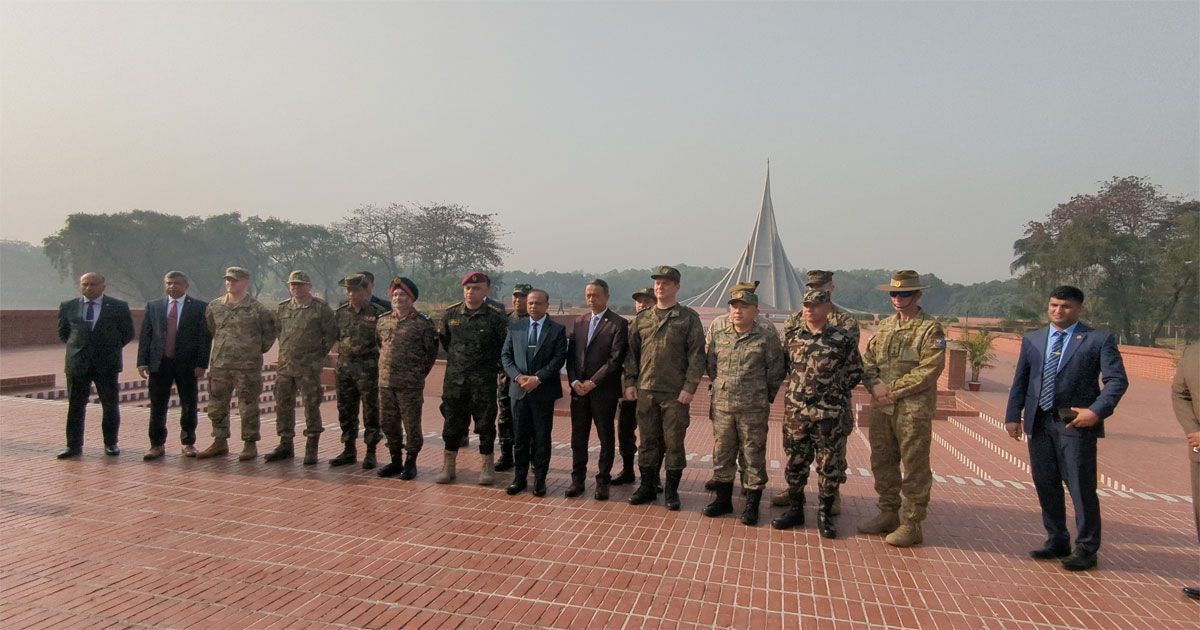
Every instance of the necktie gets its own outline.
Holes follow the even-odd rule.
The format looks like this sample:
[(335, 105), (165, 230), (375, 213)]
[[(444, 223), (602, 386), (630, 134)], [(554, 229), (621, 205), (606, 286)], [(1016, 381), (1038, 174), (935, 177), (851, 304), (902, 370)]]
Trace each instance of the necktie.
[(588, 335), (587, 342), (589, 345), (598, 327), (601, 317), (598, 315), (593, 315), (590, 325)]
[(167, 330), (166, 347), (163, 355), (168, 358), (173, 358), (175, 351), (175, 347), (178, 319), (177, 301), (172, 299), (167, 317)]
[(1055, 382), (1066, 334), (1062, 331), (1055, 331), (1053, 344), (1044, 364), (1042, 376), (1042, 388), (1038, 406), (1045, 411), (1050, 411), (1053, 405), (1055, 396)]
[(95, 322), (95, 317), (94, 308), (95, 302), (88, 300), (87, 303), (85, 318), (89, 324), (89, 328), (94, 328)]
[(533, 357), (536, 352), (538, 337), (538, 324), (536, 321), (531, 323), (532, 329), (531, 327), (530, 337), (527, 348), (527, 365), (532, 362)]

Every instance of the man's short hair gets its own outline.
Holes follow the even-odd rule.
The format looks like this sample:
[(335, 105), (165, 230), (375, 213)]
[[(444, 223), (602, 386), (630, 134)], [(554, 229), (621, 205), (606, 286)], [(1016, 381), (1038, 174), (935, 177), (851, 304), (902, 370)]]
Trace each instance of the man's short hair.
[(363, 270), (356, 273), (360, 275), (365, 276), (369, 283), (374, 284), (375, 278), (372, 272)]
[(550, 294), (546, 290), (539, 288), (533, 288), (528, 292), (527, 296), (535, 293), (539, 293), (543, 295), (549, 304), (550, 298)]
[(1068, 285), (1063, 285), (1055, 288), (1050, 294), (1050, 298), (1073, 301), (1081, 305), (1084, 303), (1085, 295), (1082, 290), (1076, 287)]
[(179, 279), (183, 280), (185, 283), (190, 284), (190, 280), (186, 274), (180, 271), (174, 270), (167, 272), (164, 277), (164, 280)]
[(586, 284), (589, 285), (596, 286), (603, 290), (606, 295), (610, 294), (610, 288), (608, 284), (605, 280), (597, 278), (590, 281)]

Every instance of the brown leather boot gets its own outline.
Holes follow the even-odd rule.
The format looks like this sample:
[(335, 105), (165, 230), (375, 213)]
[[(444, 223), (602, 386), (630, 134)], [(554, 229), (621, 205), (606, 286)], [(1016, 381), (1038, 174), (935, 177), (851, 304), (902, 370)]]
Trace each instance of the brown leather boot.
[(227, 455), (229, 451), (227, 438), (215, 438), (212, 444), (204, 450), (196, 454), (196, 459), (204, 459)]
[(900, 524), (898, 512), (894, 511), (886, 512), (881, 511), (873, 518), (859, 523), (857, 528), (860, 533), (869, 534), (886, 534), (895, 530)]
[(246, 440), (242, 450), (238, 456), (238, 461), (250, 461), (256, 459), (257, 456), (256, 441)]

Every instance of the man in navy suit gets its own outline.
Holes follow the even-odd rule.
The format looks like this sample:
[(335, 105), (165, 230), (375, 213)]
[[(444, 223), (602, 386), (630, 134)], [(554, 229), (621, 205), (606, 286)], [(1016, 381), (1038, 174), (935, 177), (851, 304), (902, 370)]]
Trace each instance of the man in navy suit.
[(571, 390), (570, 405), (572, 428), (571, 446), (573, 457), (572, 480), (566, 496), (579, 497), (584, 490), (591, 426), (595, 425), (600, 447), (595, 496), (597, 500), (608, 500), (616, 447), (615, 418), (619, 399), (622, 395), (623, 362), (627, 348), (627, 320), (607, 308), (610, 295), (608, 283), (597, 278), (585, 286), (585, 299), (590, 311), (576, 318), (568, 335), (567, 375)]
[(540, 289), (533, 289), (527, 295), (528, 317), (511, 322), (501, 353), (502, 367), (511, 380), (510, 387), (514, 421), (514, 481), (505, 491), (511, 496), (526, 489), (528, 471), (532, 460), (535, 482), (533, 494), (539, 497), (546, 495), (546, 479), (549, 465), (554, 404), (562, 395), (560, 371), (566, 359), (567, 343), (565, 327), (546, 316), (549, 305), (549, 293)]
[(180, 428), (181, 452), (186, 457), (196, 457), (195, 446), (197, 419), (198, 379), (202, 378), (208, 366), (212, 340), (204, 319), (207, 303), (186, 295), (189, 285), (187, 276), (179, 271), (169, 271), (164, 278), (166, 297), (146, 303), (140, 334), (137, 365), (139, 374), (148, 380), (150, 403), (149, 435), (151, 447), (142, 459), (149, 461), (163, 457), (167, 435), (166, 418), (172, 384), (176, 388), (181, 409)]
[(58, 318), (58, 335), (67, 344), (65, 366), (69, 402), (66, 426), (67, 448), (56, 456), (61, 459), (78, 457), (82, 452), (85, 412), (93, 383), (102, 406), (102, 430), (106, 455), (119, 456), (118, 436), (120, 421), (118, 402), (118, 376), (123, 367), (122, 349), (134, 336), (131, 314), (126, 302), (104, 295), (106, 284), (104, 277), (97, 273), (88, 272), (80, 277), (80, 297), (60, 303)]
[[(1038, 496), (1047, 537), (1044, 546), (1029, 553), (1038, 560), (1061, 558), (1066, 570), (1079, 571), (1091, 569), (1097, 564), (1097, 552), (1101, 543), (1101, 515), (1096, 490), (1097, 468), (1097, 439), (1104, 436), (1103, 421), (1110, 416), (1129, 385), (1115, 336), (1107, 331), (1094, 329), (1079, 321), (1084, 301), (1083, 291), (1071, 286), (1060, 286), (1051, 293), (1048, 306), (1049, 326), (1024, 335), (1007, 407), (1005, 425), (1010, 437), (1020, 440), (1023, 429), (1028, 435), (1032, 476)], [(1063, 482), (1068, 486), (1074, 507), (1077, 535), (1074, 551), (1066, 528)]]

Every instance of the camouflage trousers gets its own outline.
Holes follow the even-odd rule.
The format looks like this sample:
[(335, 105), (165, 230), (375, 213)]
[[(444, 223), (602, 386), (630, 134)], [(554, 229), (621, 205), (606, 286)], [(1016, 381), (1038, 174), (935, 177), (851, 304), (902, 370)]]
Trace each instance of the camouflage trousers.
[(733, 482), (736, 469), (740, 466), (742, 488), (749, 490), (762, 490), (768, 480), (765, 455), (769, 410), (728, 412), (713, 409), (712, 414), (714, 442), (713, 465), (713, 479), (718, 482)]
[(819, 498), (831, 498), (837, 495), (839, 486), (846, 481), (846, 461), (847, 439), (853, 428), (852, 420), (847, 413), (838, 418), (808, 418), (787, 408), (785, 415), (783, 445), (788, 457), (785, 474), (791, 496), (802, 496), (808, 481), (811, 467), (815, 460), (817, 465)]
[(875, 406), (871, 407), (869, 439), (871, 450), (871, 467), (880, 510), (884, 512), (894, 512), (900, 509), (903, 520), (911, 522), (919, 522), (925, 520), (932, 484), (932, 474), (930, 466), (930, 454), (932, 434), (932, 418), (917, 418), (905, 413), (884, 413)]
[(473, 420), (475, 432), (479, 437), (479, 452), (484, 455), (493, 454), (495, 445), (497, 407), (495, 395), (495, 374), (483, 374), (481, 375), (469, 375), (463, 383), (445, 383), (440, 410), (444, 418), (443, 439), (446, 451), (459, 451), (460, 445), (467, 437)]
[(213, 426), (213, 437), (226, 439), (230, 437), (229, 409), (234, 391), (238, 394), (240, 420), (241, 424), (241, 439), (245, 441), (256, 441), (260, 439), (260, 418), (259, 397), (263, 391), (262, 369), (254, 368), (247, 369), (214, 367), (209, 370), (209, 399), (205, 410)]
[(319, 435), (323, 430), (320, 409), (323, 393), (320, 381), (322, 366), (318, 364), (313, 366), (296, 366), (289, 369), (287, 373), (277, 373), (274, 392), (276, 403), (276, 431), (281, 440), (292, 440), (295, 436), (295, 412), (297, 391), (303, 399), (304, 415), (306, 426), (303, 434), (308, 437)]
[(421, 421), (421, 414), (424, 398), (423, 389), (380, 387), (379, 392), (382, 431), (387, 439), (387, 446), (393, 460), (399, 460), (405, 449), (409, 456), (415, 457), (421, 450), (424, 438)]
[(377, 362), (356, 361), (339, 367), (336, 376), (337, 406), (342, 443), (353, 444), (358, 437), (359, 421), (359, 410), (361, 404), (364, 442), (369, 447), (378, 443), (381, 439), (380, 420), (380, 406)]
[(511, 396), (509, 394), (509, 386), (511, 379), (505, 374), (501, 373), (497, 382), (496, 398), (498, 409), (497, 429), (499, 442), (502, 448), (511, 448), (514, 441), (514, 425)]
[(690, 423), (690, 406), (678, 402), (678, 392), (672, 393), (638, 389), (637, 410), (638, 431), (641, 438), (641, 443), (638, 453), (638, 467), (657, 469), (660, 463), (665, 464), (665, 470), (682, 470), (687, 466), (684, 443), (687, 429)]

